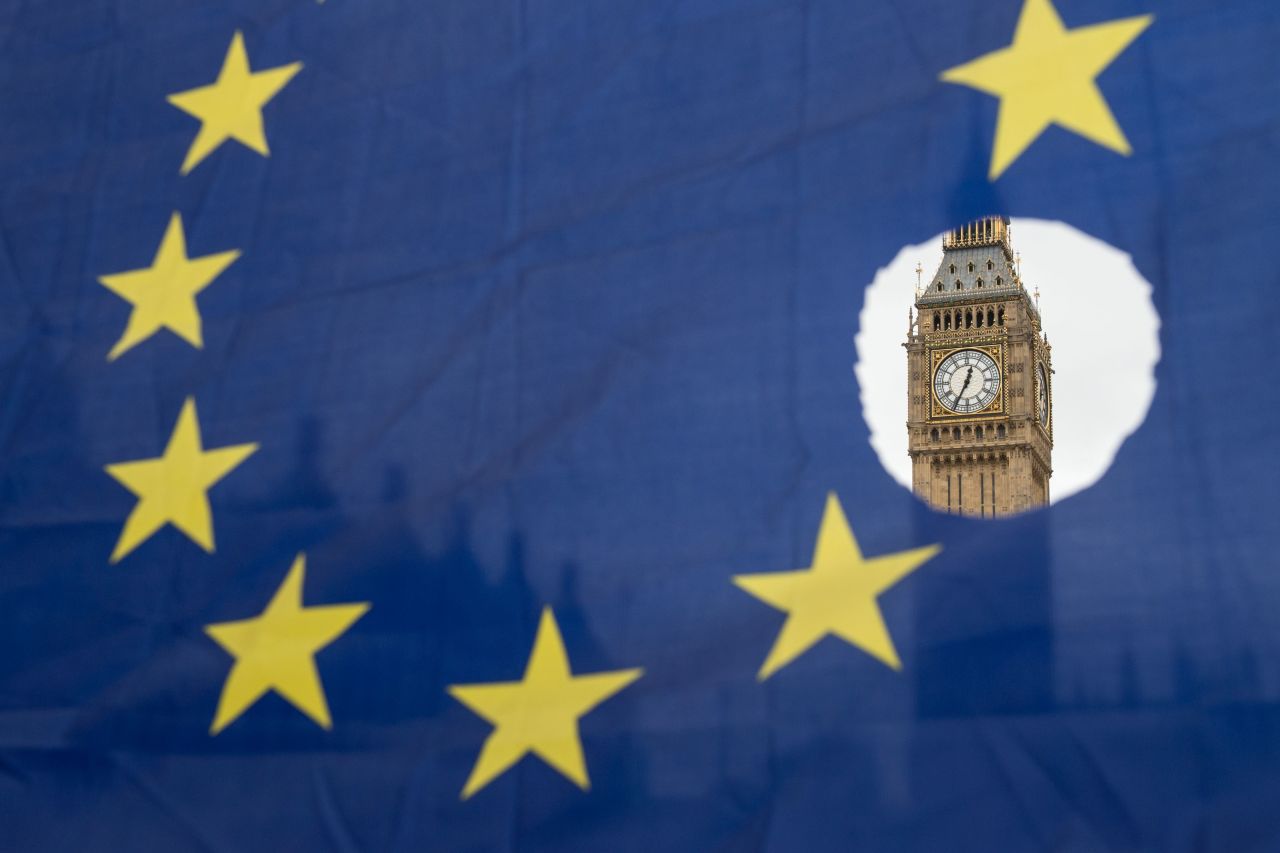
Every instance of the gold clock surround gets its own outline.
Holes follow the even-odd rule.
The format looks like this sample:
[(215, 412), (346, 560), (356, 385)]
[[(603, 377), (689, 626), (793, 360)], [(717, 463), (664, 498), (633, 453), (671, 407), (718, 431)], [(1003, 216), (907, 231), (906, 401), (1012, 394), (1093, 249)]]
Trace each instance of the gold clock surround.
[[(961, 338), (950, 341), (944, 346), (933, 347), (929, 349), (930, 418), (936, 420), (959, 419), (978, 419), (1003, 415), (1007, 408), (1008, 383), (1007, 378), (1006, 348), (997, 335), (984, 335), (980, 337)], [(964, 350), (974, 350), (985, 353), (995, 361), (1000, 370), (1000, 389), (995, 399), (986, 407), (974, 413), (960, 413), (950, 410), (939, 400), (932, 380), (942, 361), (952, 354)]]

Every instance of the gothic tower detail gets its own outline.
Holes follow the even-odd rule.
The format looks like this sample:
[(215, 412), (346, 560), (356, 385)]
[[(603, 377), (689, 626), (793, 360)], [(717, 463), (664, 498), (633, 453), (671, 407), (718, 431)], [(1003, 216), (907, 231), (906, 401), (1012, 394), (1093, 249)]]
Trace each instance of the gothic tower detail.
[(908, 365), (907, 428), (915, 494), (938, 511), (983, 517), (1005, 516), (1048, 504), (1053, 427), (1051, 350), (1037, 305), (1024, 286), (1011, 244), (1009, 223), (1006, 217), (987, 217), (949, 231), (943, 238), (943, 258), (935, 275), (918, 286), (915, 303), (916, 319), (909, 327), (906, 347)]

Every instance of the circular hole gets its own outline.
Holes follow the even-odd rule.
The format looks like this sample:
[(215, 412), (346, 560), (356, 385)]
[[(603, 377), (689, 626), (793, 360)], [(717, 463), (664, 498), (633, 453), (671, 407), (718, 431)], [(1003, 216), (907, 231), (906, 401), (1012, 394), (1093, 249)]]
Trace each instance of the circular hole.
[[(1000, 247), (955, 240), (944, 255), (944, 234), (902, 249), (868, 286), (855, 340), (860, 398), (873, 449), (890, 476), (942, 512), (948, 511), (935, 478), (969, 472), (969, 490), (958, 506), (957, 481), (951, 482), (951, 511), (990, 518), (995, 508), (987, 483), (993, 483), (1002, 514), (1035, 507), (1036, 470), (1020, 461), (1019, 451), (1043, 453), (1047, 438), (1052, 473), (1046, 485), (1050, 504), (1088, 488), (1106, 473), (1122, 443), (1144, 421), (1155, 391), (1154, 368), (1160, 357), (1158, 316), (1151, 299), (1151, 288), (1127, 254), (1064, 223), (1030, 219), (1012, 219), (1009, 243), (1021, 262), (1010, 262)], [(975, 279), (939, 290), (930, 286), (944, 270), (986, 267), (990, 259), (996, 275), (978, 292)], [(1041, 347), (1030, 344), (1031, 314), (1039, 315)], [(916, 472), (909, 454), (909, 429), (915, 430)], [(1019, 508), (1007, 503), (1014, 493), (1032, 494)], [(1046, 425), (1039, 449), (1035, 448), (1038, 419)], [(918, 360), (909, 363), (904, 344), (911, 341)], [(916, 328), (908, 336), (907, 311), (911, 308)], [(995, 481), (977, 479), (981, 474), (996, 474)], [(1021, 298), (1031, 311), (1016, 308)], [(982, 438), (971, 428), (982, 425)]]

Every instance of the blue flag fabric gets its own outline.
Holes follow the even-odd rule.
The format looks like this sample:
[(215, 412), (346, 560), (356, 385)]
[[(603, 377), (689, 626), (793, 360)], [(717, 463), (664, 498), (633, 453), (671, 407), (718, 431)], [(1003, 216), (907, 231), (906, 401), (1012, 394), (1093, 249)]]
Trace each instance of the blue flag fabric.
[[(1273, 533), (1278, 510), (1274, 329), (1280, 301), (1271, 253), (1280, 219), (1278, 23), (1269, 2), (1058, 0), (1067, 29), (1151, 14), (1150, 26), (1097, 71), (1097, 88), (1130, 147), (1128, 156), (1068, 128), (1049, 128), (992, 180), (1001, 99), (940, 75), (1012, 44), (1024, 3), (818, 0), (254, 0), (80, 0), (0, 5), (0, 849), (19, 850), (1171, 850), (1238, 851), (1280, 848), (1280, 584)], [(850, 366), (864, 284), (901, 247), (990, 212), (1063, 221), (1127, 252), (1154, 288), (1163, 352), (1152, 410), (1098, 485), (1052, 508), (994, 524), (932, 513), (888, 477), (872, 453)], [(877, 600), (900, 666), (829, 636), (762, 681), (756, 673), (790, 617), (735, 586), (734, 577), (810, 567), (832, 493), (867, 558), (942, 547)]]

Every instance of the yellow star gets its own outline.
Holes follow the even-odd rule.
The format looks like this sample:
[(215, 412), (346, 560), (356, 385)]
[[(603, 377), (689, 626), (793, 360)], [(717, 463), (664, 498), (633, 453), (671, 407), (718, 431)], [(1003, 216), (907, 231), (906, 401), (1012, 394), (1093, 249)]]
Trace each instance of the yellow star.
[(989, 176), (992, 181), (997, 178), (1053, 123), (1126, 156), (1132, 151), (1094, 79), (1152, 23), (1154, 15), (1138, 16), (1067, 30), (1050, 0), (1025, 0), (1011, 45), (941, 73), (941, 80), (969, 86), (1001, 99)]
[(371, 607), (368, 602), (313, 607), (302, 607), (302, 594), (305, 572), (305, 555), (299, 553), (286, 577), (263, 612), (255, 618), (204, 626), (206, 633), (236, 659), (223, 687), (210, 734), (214, 736), (233, 722), (270, 690), (275, 691), (323, 728), (332, 728), (330, 713), (313, 656), (339, 637)]
[(162, 457), (107, 465), (105, 471), (140, 498), (127, 520), (110, 559), (115, 564), (167, 524), (172, 524), (207, 552), (214, 550), (211, 509), (208, 502), (207, 491), (259, 448), (256, 443), (228, 446), (207, 451), (203, 449), (194, 398), (186, 398)]
[(934, 545), (865, 560), (834, 492), (828, 496), (811, 567), (802, 570), (734, 576), (735, 584), (757, 598), (789, 615), (757, 676), (762, 682), (829, 634), (834, 634), (893, 668), (902, 667), (877, 602), (878, 596), (942, 550)]
[(448, 693), (494, 726), (460, 795), (465, 801), (531, 751), (584, 790), (590, 788), (578, 726), (579, 718), (644, 674), (642, 669), (628, 669), (573, 677), (560, 632), (551, 608), (543, 609), (535, 641), (522, 681), (449, 686)]
[(238, 30), (233, 37), (217, 80), (212, 84), (169, 95), (168, 102), (199, 119), (203, 124), (188, 152), (180, 172), (185, 175), (227, 139), (234, 139), (264, 156), (269, 155), (261, 111), (266, 104), (281, 90), (302, 67), (301, 61), (257, 72), (251, 72), (242, 34)]
[(241, 255), (240, 251), (233, 250), (195, 258), (188, 257), (181, 215), (176, 212), (172, 215), (151, 267), (99, 277), (99, 282), (134, 306), (124, 333), (106, 357), (111, 361), (163, 328), (167, 328), (196, 348), (202, 348), (202, 324), (195, 297)]

